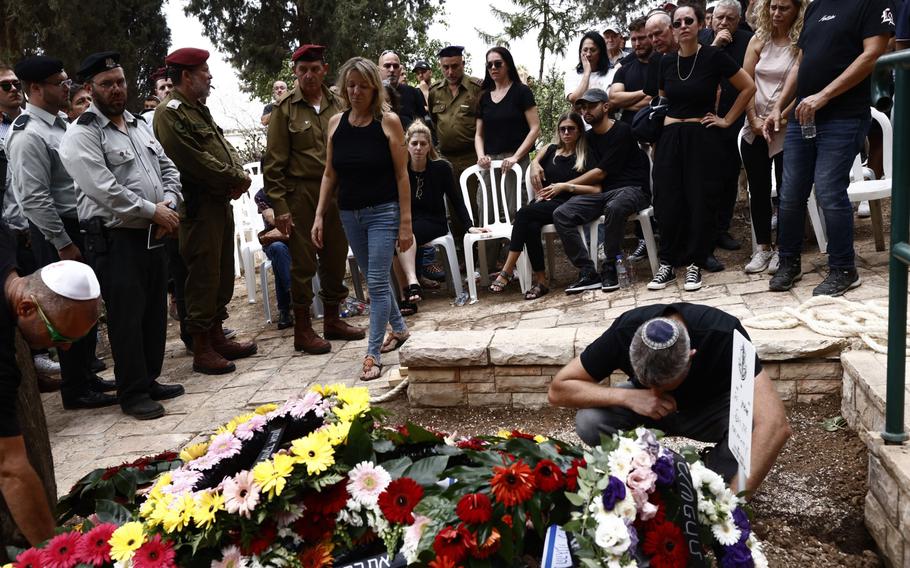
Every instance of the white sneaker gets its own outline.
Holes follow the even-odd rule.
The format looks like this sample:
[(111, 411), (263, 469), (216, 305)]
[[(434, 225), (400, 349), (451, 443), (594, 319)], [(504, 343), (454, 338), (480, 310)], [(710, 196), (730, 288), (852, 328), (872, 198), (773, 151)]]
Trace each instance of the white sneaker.
[(753, 255), (749, 263), (744, 268), (745, 273), (749, 274), (762, 272), (767, 268), (770, 261), (774, 255), (774, 251), (770, 250), (764, 250), (758, 249)]
[(684, 287), (684, 291), (696, 291), (702, 288), (703, 283), (701, 275), (701, 269), (697, 265), (693, 264), (687, 268), (686, 273)]
[(780, 262), (779, 254), (777, 250), (774, 250), (771, 258), (768, 264), (767, 271), (769, 274), (774, 275), (778, 271)]
[(45, 374), (55, 374), (60, 373), (60, 364), (52, 360), (47, 353), (43, 353), (34, 356), (33, 359), (35, 368), (38, 373)]
[(867, 218), (871, 217), (871, 213), (869, 203), (868, 201), (861, 201), (858, 207), (857, 212), (857, 217), (862, 218)]

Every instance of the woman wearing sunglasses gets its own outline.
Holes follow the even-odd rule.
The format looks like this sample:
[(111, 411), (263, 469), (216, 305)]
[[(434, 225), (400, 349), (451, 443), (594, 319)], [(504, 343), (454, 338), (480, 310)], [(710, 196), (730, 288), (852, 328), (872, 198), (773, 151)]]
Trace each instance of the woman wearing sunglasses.
[(567, 72), (564, 82), (567, 100), (572, 104), (589, 89), (598, 88), (608, 91), (611, 80), (609, 73), (610, 69), (610, 63), (607, 53), (607, 47), (603, 37), (598, 31), (588, 31), (583, 36), (579, 45), (579, 62), (575, 69)]
[(575, 194), (601, 193), (600, 185), (580, 185), (567, 183), (590, 169), (593, 161), (585, 140), (585, 124), (580, 115), (574, 112), (568, 112), (559, 117), (555, 134), (557, 143), (551, 144), (534, 158), (545, 174), (543, 186), (537, 194), (537, 199), (520, 209), (515, 216), (508, 255), (502, 270), (491, 285), (490, 290), (495, 293), (502, 292), (513, 278), (514, 270), (522, 250), (526, 247), (534, 276), (534, 284), (525, 294), (525, 300), (536, 299), (548, 293), (541, 236), (541, 227), (553, 223), (553, 212)]
[[(698, 31), (704, 20), (704, 10), (698, 5), (685, 5), (675, 9), (672, 14), (673, 33), (679, 45), (678, 53), (665, 55), (659, 62), (658, 83), (660, 96), (665, 98), (669, 106), (662, 133), (656, 148), (653, 171), (655, 213), (661, 224), (660, 267), (648, 286), (649, 290), (661, 290), (676, 279), (675, 268), (686, 266), (684, 290), (694, 291), (703, 287), (701, 272), (714, 246), (717, 205), (721, 190), (721, 173), (715, 162), (717, 156), (722, 154), (722, 128), (728, 128), (741, 115), (756, 90), (752, 79), (733, 59), (719, 49), (698, 44)], [(723, 117), (715, 115), (719, 83), (725, 78), (740, 92), (729, 112)]]

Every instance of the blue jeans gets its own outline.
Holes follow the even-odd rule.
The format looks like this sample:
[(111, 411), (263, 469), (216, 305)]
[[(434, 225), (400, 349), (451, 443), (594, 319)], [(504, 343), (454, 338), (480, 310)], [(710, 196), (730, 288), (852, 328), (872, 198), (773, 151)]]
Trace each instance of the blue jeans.
[(373, 356), (376, 362), (380, 363), (380, 350), (388, 323), (395, 333), (402, 333), (408, 330), (397, 304), (391, 296), (390, 281), (390, 272), (400, 220), (399, 204), (395, 201), (357, 210), (340, 210), (340, 217), (350, 246), (361, 270), (366, 277), (370, 300), (370, 325), (367, 354)]
[(284, 242), (279, 241), (271, 244), (265, 248), (265, 252), (272, 264), (272, 267), (275, 278), (275, 287), (277, 306), (279, 310), (290, 310), (290, 287), (291, 277), (290, 273), (291, 259), (288, 245)]
[(829, 241), (827, 248), (829, 268), (848, 269), (855, 268), (853, 209), (847, 193), (850, 171), (855, 157), (860, 150), (870, 123), (867, 118), (829, 120), (816, 123), (816, 139), (803, 139), (800, 125), (795, 119), (789, 122), (785, 140), (783, 181), (780, 194), (778, 246), (781, 258), (798, 256), (801, 252), (808, 198), (814, 183), (816, 198), (824, 216)]

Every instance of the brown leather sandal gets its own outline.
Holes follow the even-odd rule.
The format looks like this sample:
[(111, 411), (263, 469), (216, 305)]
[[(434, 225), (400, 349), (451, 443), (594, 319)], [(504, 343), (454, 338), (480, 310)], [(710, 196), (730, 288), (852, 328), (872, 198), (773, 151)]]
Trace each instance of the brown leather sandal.
[(360, 380), (365, 381), (371, 381), (379, 378), (382, 374), (383, 365), (376, 362), (372, 355), (367, 355), (364, 360)]

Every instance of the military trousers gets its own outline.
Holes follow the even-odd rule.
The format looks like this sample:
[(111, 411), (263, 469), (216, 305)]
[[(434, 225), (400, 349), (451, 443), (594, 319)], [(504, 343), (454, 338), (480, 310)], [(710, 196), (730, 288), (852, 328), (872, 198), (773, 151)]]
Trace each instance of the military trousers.
[(348, 294), (348, 290), (343, 283), (348, 252), (348, 242), (342, 226), (336, 201), (331, 201), (326, 210), (323, 222), (323, 248), (319, 251), (313, 243), (311, 233), (319, 197), (320, 180), (298, 180), (291, 191), (286, 194), (285, 198), (294, 226), (288, 241), (288, 245), (291, 257), (291, 295), (293, 306), (297, 308), (309, 308), (313, 299), (312, 278), (318, 272), (320, 284), (320, 296), (324, 304), (336, 305), (344, 301)]
[(186, 331), (191, 334), (208, 331), (212, 325), (220, 325), (228, 317), (227, 306), (233, 296), (234, 282), (234, 223), (232, 206), (228, 200), (200, 194), (192, 199), (192, 207), (183, 206), (179, 231), (179, 241), (180, 253), (186, 266), (185, 298), (187, 315), (185, 322)]
[(114, 364), (114, 373), (120, 405), (125, 407), (147, 398), (151, 384), (160, 375), (165, 351), (167, 318), (167, 254), (164, 247), (148, 250), (148, 231), (144, 229), (113, 229), (86, 236), (87, 258), (99, 279), (106, 308), (108, 333)]
[[(463, 154), (447, 154), (443, 157), (451, 163), (455, 180), (456, 187), (461, 196), (460, 176), (467, 169), (477, 164), (477, 158), (475, 153), (473, 151)], [(471, 215), (474, 224), (478, 226), (482, 224), (479, 219), (479, 210), (477, 206), (477, 193), (479, 185), (477, 177), (472, 177), (468, 183), (468, 192), (469, 202), (465, 204), (468, 211)], [(457, 215), (451, 215), (450, 222), (456, 242), (460, 246), (466, 231)], [(455, 211), (454, 204), (449, 203), (448, 211)]]

